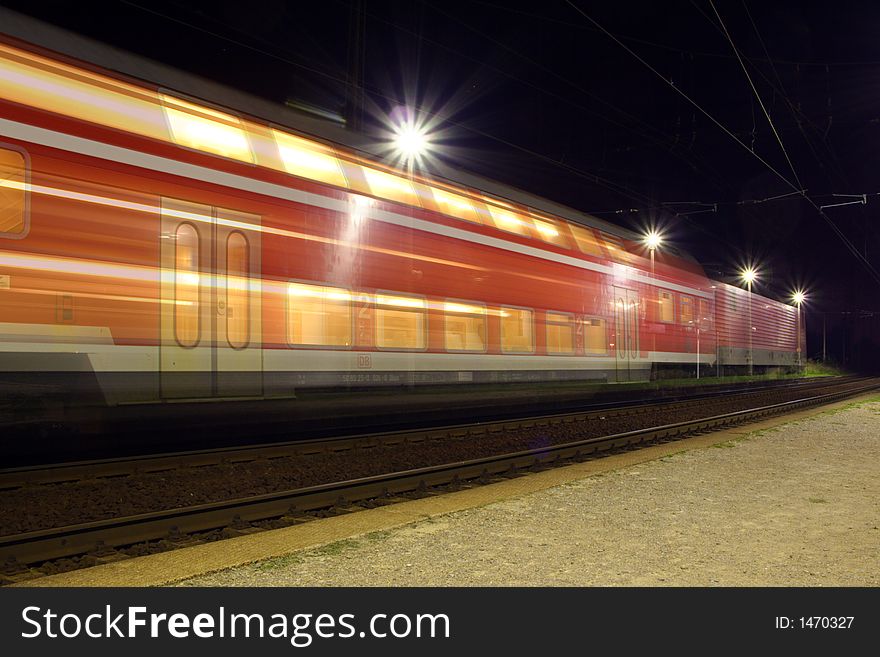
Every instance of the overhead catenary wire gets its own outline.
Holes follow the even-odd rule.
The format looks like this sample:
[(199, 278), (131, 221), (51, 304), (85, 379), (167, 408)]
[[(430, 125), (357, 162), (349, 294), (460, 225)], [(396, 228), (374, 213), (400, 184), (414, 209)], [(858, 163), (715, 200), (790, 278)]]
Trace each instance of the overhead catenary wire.
[[(490, 64), (483, 59), (479, 59), (424, 36), (374, 14), (370, 14), (373, 19), (400, 31), (409, 34), (443, 49), (454, 53), (458, 56), (477, 63), (527, 87), (556, 99), (580, 110), (588, 112), (611, 124), (621, 128), (645, 139), (658, 147), (665, 149), (700, 173), (706, 180), (719, 189), (726, 187), (723, 176), (701, 157), (692, 151), (671, 147), (662, 139), (669, 138), (668, 134), (600, 97), (595, 95), (551, 68), (543, 65), (522, 53), (519, 49), (513, 48), (501, 42), (457, 16), (447, 13), (435, 4), (428, 3), (435, 11), (449, 19), (454, 20), (483, 39), (491, 42), (500, 48), (525, 61), (583, 94), (592, 100), (608, 108), (614, 113), (632, 121), (639, 129), (618, 120), (611, 116), (596, 111), (589, 107)], [(649, 203), (654, 200), (642, 194), (642, 203)], [(565, 156), (551, 160), (562, 165)], [(633, 196), (629, 196), (633, 200), (640, 200)]]
[(676, 212), (676, 215), (680, 217), (684, 217), (692, 215), (708, 213), (717, 213), (717, 206), (711, 208), (700, 210), (696, 210), (685, 212)]
[[(628, 35), (620, 35), (622, 40), (640, 44), (666, 51), (700, 57), (719, 59), (734, 59), (730, 54), (700, 51), (678, 47)], [(485, 6), (497, 10), (520, 15), (558, 25), (577, 28), (566, 21), (523, 10), (507, 5), (496, 4), (485, 0), (470, 0), (471, 3)], [(811, 61), (789, 60), (777, 58), (773, 60), (780, 64), (795, 66), (815, 67), (860, 66), (880, 66), (880, 60), (850, 61)], [(766, 59), (755, 58), (758, 61), (765, 61), (770, 62), (771, 57), (767, 55)], [(582, 29), (594, 31), (586, 25)]]
[(841, 203), (821, 205), (819, 208), (824, 210), (825, 208), (845, 206), (850, 205), (859, 204), (864, 205), (866, 201), (862, 200), (856, 200), (858, 201), (841, 202)]
[[(654, 206), (639, 208), (614, 208), (588, 212), (592, 214), (621, 214), (663, 209), (678, 205), (689, 205), (702, 206), (710, 208), (716, 208), (720, 206), (753, 205), (776, 201), (801, 200), (803, 196), (800, 191), (795, 191), (764, 198), (750, 199), (743, 199), (736, 201), (730, 201), (720, 200), (708, 202), (704, 201), (663, 201)], [(868, 197), (880, 196), (880, 191), (870, 193), (846, 194), (836, 193), (817, 195), (812, 200), (827, 198), (854, 198), (854, 201), (834, 204), (824, 204), (819, 207), (823, 208), (857, 204), (866, 206)]]
[(799, 178), (794, 166), (771, 117), (747, 70), (739, 51), (735, 44), (714, 3), (714, 0), (709, 0), (709, 3), (716, 15), (724, 33), (728, 40), (732, 49), (755, 96), (767, 120), (788, 163), (797, 184), (797, 188), (803, 192), (803, 186)]
[(718, 202), (710, 203), (699, 201), (667, 201), (660, 204), (663, 205), (688, 205), (709, 206), (709, 207), (718, 205)]
[[(585, 171), (556, 159), (539, 153), (472, 126), (457, 121), (448, 116), (415, 104), (410, 108), (427, 116), (434, 117), (445, 123), (504, 145), (564, 169), (570, 173), (601, 186), (615, 193), (643, 204), (651, 204), (653, 200), (649, 197), (624, 185), (594, 173)], [(344, 85), (350, 84), (350, 80), (311, 67), (284, 56), (257, 47), (182, 20), (129, 0), (121, 0), (124, 4), (209, 35), (316, 74)], [(400, 99), (370, 87), (369, 92), (392, 103), (401, 103)]]
[(856, 200), (824, 205), (820, 206), (821, 209), (832, 207), (837, 207), (856, 204), (863, 205), (867, 205), (867, 197), (870, 196), (880, 195), (880, 193), (874, 193), (870, 194), (833, 194), (832, 197), (843, 198), (855, 198)]
[[(755, 65), (751, 58), (746, 58), (751, 66), (782, 99), (788, 107), (810, 151), (821, 168), (825, 171), (826, 167), (803, 128), (802, 119), (817, 131), (819, 127), (794, 104), (788, 97), (774, 64), (774, 60), (770, 56), (762, 39), (745, 1), (743, 0), (743, 6), (748, 16), (770, 64), (779, 83), (779, 88)], [(843, 171), (836, 154), (823, 134), (819, 142), (828, 150), (832, 169), (843, 183), (849, 186), (847, 178)], [(717, 30), (723, 34), (723, 30), (703, 9), (695, 0), (691, 0), (691, 5)], [(851, 246), (845, 243), (849, 240), (840, 232), (839, 236), (844, 242), (849, 251)], [(809, 202), (805, 192), (796, 192)], [(833, 186), (834, 182), (829, 175), (829, 182)], [(822, 217), (825, 221), (830, 223), (830, 218)], [(836, 226), (831, 226), (832, 230), (837, 231)], [(801, 66), (800, 62), (794, 65)]]
[(600, 24), (582, 10), (570, 0), (566, 0), (567, 4), (602, 31), (607, 36), (623, 48), (698, 110), (714, 124), (752, 155), (758, 159), (772, 172), (789, 186), (796, 188), (794, 184), (762, 157), (754, 151), (725, 126), (700, 105), (667, 79), (649, 63), (631, 49)]
[(852, 254), (858, 259), (876, 282), (880, 285), (880, 275), (870, 262), (860, 253), (846, 236), (827, 214), (801, 189), (793, 183), (762, 157), (752, 150), (734, 134), (686, 94), (668, 80), (657, 70), (600, 24), (582, 10), (570, 0), (565, 1), (578, 13), (597, 27), (607, 36), (619, 45), (695, 107), (713, 123), (762, 163), (767, 168), (790, 187), (803, 196), (815, 209)]
[[(805, 200), (811, 204), (821, 217), (844, 244), (854, 257), (861, 262), (872, 276), (879, 282), (876, 270), (863, 254), (859, 252), (849, 239), (824, 211), (824, 207), (837, 207), (841, 205), (851, 205), (855, 203), (832, 204), (820, 206), (811, 198), (805, 194), (805, 190), (799, 193)], [(848, 185), (846, 176), (843, 172), (833, 148), (828, 143), (826, 138), (827, 134), (823, 134), (822, 141), (828, 151), (831, 158), (832, 165), (836, 168), (837, 175)], [(713, 21), (694, 0), (691, 0), (691, 4), (721, 33), (726, 35), (723, 25), (720, 27)], [(794, 114), (803, 116), (808, 122), (812, 123), (787, 97), (783, 89), (778, 91)], [(744, 0), (743, 1), (744, 8), (755, 30), (759, 40), (764, 48), (765, 54), (769, 56), (755, 24)], [(796, 117), (796, 121), (811, 151), (817, 159), (822, 167), (824, 168), (813, 147), (803, 130), (799, 122)], [(769, 85), (773, 88), (773, 83), (765, 76), (761, 73), (762, 76)], [(774, 68), (774, 73), (779, 77)], [(760, 69), (756, 69), (760, 74)]]
[[(739, 53), (758, 75), (770, 86), (774, 93), (778, 95), (789, 109), (796, 125), (802, 136), (807, 146), (820, 168), (824, 170), (828, 168), (811, 141), (802, 124), (806, 123), (819, 133), (820, 128), (796, 105), (789, 98), (775, 65), (776, 60), (771, 57), (745, 1), (742, 0), (743, 7), (749, 19), (765, 55), (766, 59), (751, 58)], [(819, 140), (828, 152), (831, 169), (845, 185), (849, 186), (848, 182), (837, 157), (832, 147), (822, 135)], [(778, 82), (778, 86), (764, 74), (754, 62), (765, 61), (769, 63)], [(723, 34), (722, 30), (695, 0), (691, 0), (691, 5), (717, 30)], [(781, 61), (791, 65), (800, 66), (803, 64)], [(833, 187), (834, 183), (829, 174), (829, 182)]]
[[(824, 131), (807, 116), (789, 99), (774, 62), (769, 53), (748, 7), (746, 0), (742, 0), (743, 7), (748, 17), (780, 87), (776, 88), (771, 80), (750, 60), (750, 65), (781, 98), (788, 107), (807, 146), (821, 169), (828, 172), (829, 183), (834, 187), (833, 173), (846, 186), (851, 186), (848, 178), (833, 147), (828, 140), (828, 131), (831, 126), (831, 114)], [(870, 269), (870, 264), (867, 260), (867, 241), (862, 255), (853, 245), (848, 244), (849, 240), (833, 223), (829, 217), (821, 215), (826, 207), (838, 207), (842, 205), (854, 205), (854, 203), (820, 205), (817, 209), (820, 215), (838, 235), (850, 251)], [(829, 153), (830, 171), (819, 156), (804, 128), (804, 122), (812, 127), (818, 136), (818, 142)], [(723, 31), (703, 10), (695, 1), (691, 0), (691, 4), (718, 32)], [(829, 64), (824, 64), (827, 82), (828, 78)], [(798, 71), (803, 64), (799, 63), (795, 65)], [(867, 203), (860, 203), (863, 210)], [(863, 216), (867, 223), (867, 215), (863, 212)]]
[[(676, 86), (646, 61), (617, 38), (600, 24), (574, 4), (571, 0), (566, 0), (567, 4), (592, 23), (602, 32), (612, 40), (623, 48), (664, 82), (674, 90), (747, 151), (761, 162), (789, 186), (797, 190), (798, 188), (794, 185), (782, 174), (736, 136), (702, 107)], [(702, 231), (706, 231), (697, 224), (692, 224)], [(876, 276), (879, 284), (880, 276)]]
[[(470, 31), (491, 42), (500, 48), (525, 61), (554, 78), (640, 126), (642, 130), (638, 131), (609, 116), (602, 114), (562, 96), (502, 71), (493, 66), (491, 68), (528, 86), (565, 102), (573, 106), (599, 116), (606, 121), (647, 139), (657, 146), (669, 149), (670, 153), (692, 166), (696, 164), (702, 167), (700, 171), (703, 176), (719, 189), (725, 187), (722, 174), (713, 170), (711, 178), (703, 169), (708, 170), (713, 169), (710, 165), (691, 151), (682, 151), (663, 142), (650, 132), (659, 133), (661, 137), (668, 137), (669, 135), (600, 97), (590, 92), (582, 86), (561, 75), (555, 70), (542, 64), (527, 56), (519, 49), (511, 47), (472, 25), (458, 16), (448, 13), (434, 3), (429, 4), (435, 11), (449, 19), (457, 22)], [(487, 66), (486, 62), (481, 60), (480, 65)], [(383, 21), (397, 28), (395, 24)]]
[[(813, 157), (822, 169), (825, 169), (825, 165), (806, 133), (799, 115), (809, 122), (812, 123), (789, 99), (782, 79), (761, 35), (757, 25), (752, 16), (746, 0), (742, 0), (742, 4), (748, 18), (776, 80), (778, 87), (774, 85), (754, 63), (750, 58), (746, 57), (750, 64), (769, 85), (782, 99), (784, 103), (789, 109), (802, 136)], [(832, 166), (836, 163), (832, 153)], [(837, 172), (843, 180), (844, 177), (841, 172)]]
[(838, 235), (845, 245), (857, 258), (861, 260), (873, 277), (880, 283), (880, 276), (867, 259), (863, 257), (840, 229), (824, 213), (824, 207), (834, 207), (834, 205), (818, 206), (813, 200), (808, 197), (786, 148), (767, 109), (760, 95), (726, 26), (713, 0), (708, 1), (717, 18), (722, 30), (730, 45), (740, 65), (756, 99), (757, 99), (797, 183), (796, 187), (789, 182), (791, 186), (817, 210)]
[[(435, 117), (449, 125), (461, 128), (466, 131), (499, 143), (566, 170), (573, 175), (590, 181), (623, 196), (649, 207), (656, 203), (653, 199), (621, 183), (571, 165), (565, 162), (534, 151), (472, 126), (460, 123), (447, 116), (414, 104), (412, 108), (421, 113)], [(214, 37), (303, 69), (342, 84), (349, 84), (350, 80), (313, 68), (284, 56), (255, 46), (141, 5), (131, 0), (120, 0), (125, 4)], [(588, 109), (578, 103), (531, 84), (496, 67), (490, 68), (512, 79), (531, 86), (539, 91), (564, 100), (576, 107)], [(569, 80), (559, 77), (564, 81), (593, 98), (640, 123), (650, 130), (656, 130), (660, 135), (669, 136), (617, 108), (613, 105), (594, 96)], [(443, 45), (372, 14), (372, 19), (381, 21), (397, 29), (409, 32), (421, 40), (425, 40), (439, 46)], [(660, 144), (657, 138), (611, 119), (603, 117), (610, 122)], [(400, 102), (398, 98), (390, 96), (372, 87), (369, 91), (376, 96), (394, 102)], [(269, 45), (265, 40), (242, 31), (237, 28), (230, 28), (248, 37)], [(590, 214), (622, 214), (622, 212), (597, 211)], [(519, 54), (528, 61), (533, 61), (514, 50), (506, 48), (515, 54)], [(721, 186), (717, 181), (713, 181), (717, 185)], [(697, 229), (701, 229), (698, 225), (694, 225)]]
[(778, 200), (782, 200), (784, 199), (789, 200), (796, 197), (800, 198), (804, 196), (808, 189), (801, 190), (785, 193), (774, 196), (761, 199), (745, 199), (737, 202), (738, 205), (757, 204)]
[[(650, 199), (643, 194), (622, 184), (594, 173), (584, 171), (554, 158), (541, 154), (465, 124), (455, 121), (449, 117), (421, 107), (414, 107), (417, 111), (434, 116), (448, 124), (497, 142), (562, 168), (577, 176), (589, 180), (614, 192), (645, 204), (650, 203)], [(127, 4), (225, 40), (256, 51), (336, 81), (344, 83), (342, 79), (330, 73), (313, 68), (292, 60), (217, 33), (165, 15), (131, 1), (122, 0)], [(822, 210), (808, 197), (804, 196), (816, 209), (832, 229), (858, 259), (863, 262), (879, 283), (880, 279), (869, 262), (852, 245), (846, 236)], [(707, 116), (728, 134), (748, 150), (754, 156), (761, 160), (763, 164), (794, 188), (790, 182), (757, 154), (746, 146), (732, 133), (714, 119), (680, 90), (672, 85), (676, 90), (702, 113)], [(371, 92), (377, 96), (395, 102), (401, 102), (398, 98), (393, 97), (372, 88)], [(570, 2), (567, 3), (589, 18)], [(672, 84), (660, 76), (666, 83)], [(658, 73), (652, 68), (653, 73)]]
[[(416, 37), (420, 40), (456, 53), (460, 57), (479, 63), (510, 79), (530, 87), (581, 110), (593, 113), (610, 123), (642, 137), (662, 148), (669, 148), (662, 140), (667, 134), (584, 89), (580, 86), (535, 62), (518, 51), (492, 39), (499, 46), (539, 67), (612, 110), (613, 114), (625, 116), (640, 126), (640, 130), (594, 110), (565, 96), (560, 95), (461, 52), (364, 10), (364, 15)], [(505, 145), (564, 169), (576, 176), (589, 180), (615, 193), (645, 205), (651, 205), (655, 200), (622, 183), (568, 164), (562, 160), (542, 155), (492, 134), (454, 120), (448, 115), (411, 103), (411, 108), (426, 116), (432, 116), (449, 125)], [(310, 67), (282, 55), (265, 50), (139, 4), (132, 0), (121, 0), (124, 4), (264, 55), (295, 66), (350, 87), (351, 80)], [(716, 171), (708, 172), (712, 167), (694, 153), (684, 153), (672, 148), (672, 154), (693, 166), (699, 165), (698, 171), (712, 184), (718, 188), (725, 187), (722, 176)], [(396, 103), (401, 100), (371, 87), (368, 91), (377, 97)], [(267, 45), (274, 46), (265, 40), (231, 26), (221, 23), (225, 27)], [(484, 38), (491, 38), (464, 22), (458, 21)], [(449, 17), (434, 5), (435, 10)], [(368, 88), (361, 85), (360, 90), (364, 92)]]

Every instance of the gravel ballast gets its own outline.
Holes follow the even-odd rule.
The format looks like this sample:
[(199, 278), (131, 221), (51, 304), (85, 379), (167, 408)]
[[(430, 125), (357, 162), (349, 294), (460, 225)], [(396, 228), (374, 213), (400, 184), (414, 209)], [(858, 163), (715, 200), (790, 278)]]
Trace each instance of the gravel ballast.
[(183, 585), (242, 586), (474, 586), (523, 585), (574, 586), (879, 586), (880, 576), (880, 398), (822, 414), (708, 448), (687, 451), (535, 493), (332, 544), (280, 558), (185, 581)]
[(820, 393), (818, 388), (806, 393), (800, 389), (763, 390), (759, 395), (731, 396), (702, 400), (682, 408), (654, 408), (649, 413), (602, 417), (579, 423), (517, 429), (471, 438), (378, 446), (368, 450), (355, 450), (226, 463), (56, 484), (30, 485), (0, 492), (0, 516), (0, 537), (45, 529), (264, 494), (513, 452), (680, 422), (793, 400)]

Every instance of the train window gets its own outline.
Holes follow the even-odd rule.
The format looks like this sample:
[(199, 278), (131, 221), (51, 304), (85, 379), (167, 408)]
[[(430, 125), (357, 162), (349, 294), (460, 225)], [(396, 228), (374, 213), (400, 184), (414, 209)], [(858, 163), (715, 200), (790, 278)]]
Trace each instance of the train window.
[(629, 305), (628, 312), (627, 342), (629, 346), (631, 359), (639, 356), (639, 336), (638, 313), (638, 302), (631, 297), (627, 300)]
[(27, 222), (27, 164), (23, 153), (13, 150), (0, 147), (0, 237), (21, 238), (26, 234)]
[(501, 348), (503, 353), (533, 353), (535, 349), (533, 337), (533, 311), (527, 309), (507, 307), (501, 307)]
[(422, 298), (377, 294), (375, 316), (377, 336), (376, 346), (383, 349), (425, 349), (427, 345), (426, 326), (426, 301)]
[(240, 231), (234, 231), (227, 237), (226, 252), (226, 273), (225, 277), (226, 297), (225, 311), (226, 321), (226, 335), (228, 343), (233, 349), (241, 349), (247, 346), (249, 339), (250, 309), (249, 278), (249, 249), (246, 237)]
[(681, 306), (680, 311), (680, 322), (685, 325), (693, 325), (694, 321), (694, 316), (693, 297), (682, 295), (680, 302)]
[(3, 100), (62, 114), (77, 119), (164, 141), (168, 140), (167, 130), (158, 106), (156, 93), (83, 69), (64, 64), (8, 46), (0, 44), (0, 77), (3, 81)]
[(323, 182), (342, 187), (346, 187), (347, 183), (340, 167), (339, 162), (329, 147), (284, 133), (277, 130), (272, 130), (285, 170), (290, 174), (309, 179)]
[(448, 301), (444, 304), (445, 322), (445, 348), (449, 351), (467, 351), (484, 352), (486, 348), (487, 322), (485, 306), (462, 302)]
[(702, 329), (707, 328), (711, 323), (711, 318), (708, 307), (708, 302), (704, 299), (698, 299), (699, 309), (699, 313), (697, 319), (698, 326)]
[(674, 322), (674, 310), (673, 293), (660, 290), (659, 293), (659, 320), (662, 322)]
[(159, 93), (173, 140), (179, 145), (254, 164), (254, 158), (247, 135), (240, 121), (237, 117), (209, 108), (191, 103), (175, 97)]
[(560, 229), (560, 225), (556, 222), (550, 219), (542, 218), (533, 218), (533, 222), (538, 238), (545, 242), (566, 248), (569, 248), (568, 240)]
[(584, 350), (587, 355), (603, 355), (607, 354), (607, 347), (606, 324), (605, 319), (595, 318), (586, 318), (584, 321)]
[(489, 212), (495, 226), (500, 229), (528, 237), (530, 236), (530, 220), (526, 216), (489, 204), (487, 205)]
[(574, 354), (574, 346), (573, 316), (568, 314), (546, 312), (547, 346), (547, 354)]
[(362, 169), (372, 194), (381, 198), (419, 207), (420, 203), (413, 186), (410, 181), (401, 176), (394, 175), (365, 166)]
[(602, 243), (606, 248), (613, 259), (620, 259), (625, 251), (623, 243), (621, 240), (606, 233), (600, 232), (601, 239)]
[(181, 223), (176, 231), (174, 268), (174, 323), (175, 337), (181, 347), (192, 348), (198, 344), (200, 336), (200, 262), (199, 235), (195, 227), (188, 223)]
[(476, 223), (482, 223), (482, 222), (472, 202), (464, 196), (447, 191), (432, 187), (431, 191), (440, 212), (456, 218)]
[(288, 286), (287, 339), (290, 344), (301, 346), (326, 346), (347, 347), (351, 345), (352, 328), (351, 293), (346, 289), (327, 286), (290, 282)]
[(598, 241), (592, 229), (569, 223), (569, 227), (576, 242), (579, 249), (586, 254), (598, 257), (602, 256), (601, 248)]
[(624, 324), (625, 320), (625, 311), (626, 307), (622, 298), (618, 298), (616, 302), (615, 323), (615, 349), (618, 359), (626, 359), (626, 343), (625, 328)]

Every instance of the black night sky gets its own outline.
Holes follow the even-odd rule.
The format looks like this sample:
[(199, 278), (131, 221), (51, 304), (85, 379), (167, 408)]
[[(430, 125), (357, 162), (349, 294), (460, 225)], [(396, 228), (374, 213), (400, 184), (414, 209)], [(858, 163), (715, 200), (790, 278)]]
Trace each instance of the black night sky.
[(91, 37), (282, 104), (313, 107), (353, 121), (351, 81), (360, 81), (364, 92), (363, 130), (374, 131), (394, 108), (405, 105), (435, 116), (439, 156), (452, 164), (637, 230), (652, 223), (665, 228), (666, 237), (690, 251), (714, 278), (733, 280), (740, 265), (753, 260), (763, 274), (757, 291), (783, 300), (795, 286), (808, 289), (808, 355), (821, 358), (823, 315), (826, 320), (828, 357), (877, 364), (880, 320), (880, 14), (878, 3), (731, 0), (654, 2), (565, 0), (536, 3), (423, 1), (329, 0), (319, 3), (213, 0), (190, 2), (3, 2), (6, 6)]

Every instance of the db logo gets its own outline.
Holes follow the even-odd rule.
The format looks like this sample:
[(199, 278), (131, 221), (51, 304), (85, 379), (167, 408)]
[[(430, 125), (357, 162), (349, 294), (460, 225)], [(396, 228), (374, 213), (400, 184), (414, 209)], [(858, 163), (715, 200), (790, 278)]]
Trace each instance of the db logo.
[(372, 367), (370, 354), (358, 354), (357, 367), (360, 369), (371, 369)]

